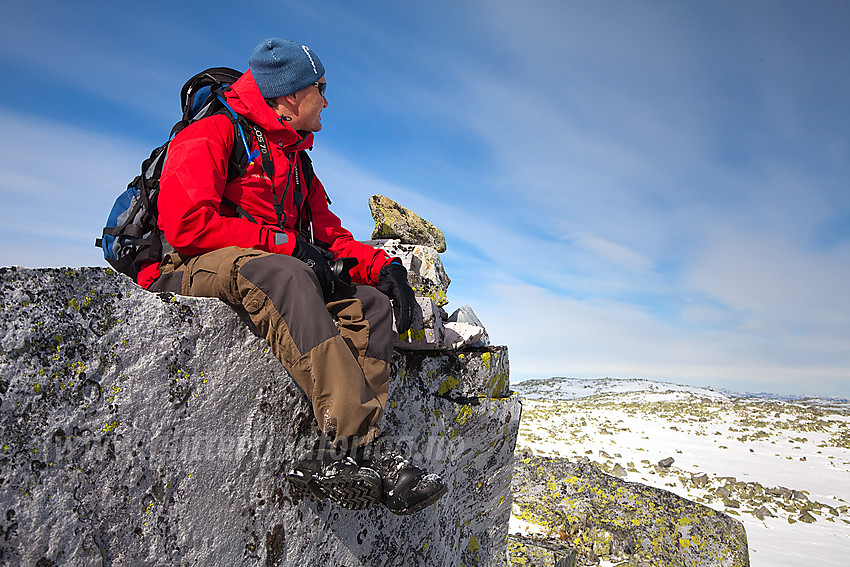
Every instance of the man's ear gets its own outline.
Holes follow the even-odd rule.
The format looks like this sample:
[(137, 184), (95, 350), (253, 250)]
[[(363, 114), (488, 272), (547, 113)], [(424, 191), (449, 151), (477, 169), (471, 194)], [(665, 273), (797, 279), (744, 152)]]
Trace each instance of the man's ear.
[(295, 93), (288, 95), (286, 95), (283, 97), (290, 105), (294, 107), (296, 104), (296, 100)]

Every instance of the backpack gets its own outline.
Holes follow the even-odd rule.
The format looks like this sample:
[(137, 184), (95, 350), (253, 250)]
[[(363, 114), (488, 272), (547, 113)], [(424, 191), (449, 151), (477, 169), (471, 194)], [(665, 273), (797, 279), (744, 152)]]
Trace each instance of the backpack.
[[(181, 89), (181, 108), (184, 116), (173, 126), (167, 142), (151, 151), (150, 156), (141, 163), (141, 172), (116, 199), (107, 219), (101, 238), (96, 239), (95, 246), (102, 248), (105, 260), (117, 271), (136, 279), (141, 268), (150, 263), (159, 263), (164, 255), (172, 251), (157, 225), (157, 202), (161, 174), (170, 142), (178, 132), (193, 122), (215, 114), (226, 114), (234, 125), (234, 145), (228, 162), (227, 183), (246, 174), (247, 166), (262, 155), (262, 164), (266, 174), (273, 180), (274, 170), (262, 130), (233, 111), (224, 99), (224, 91), (243, 74), (238, 71), (223, 66), (205, 70), (189, 79)], [(300, 150), (305, 187), (309, 189), (314, 177), (311, 161), (305, 150)], [(240, 217), (255, 222), (251, 215), (236, 203), (225, 198), (221, 201)], [(300, 184), (296, 184), (295, 204), (300, 208), (306, 199), (301, 195)], [(259, 148), (251, 153), (247, 130), (257, 139)], [(301, 227), (301, 232), (309, 232), (309, 222), (307, 227)]]

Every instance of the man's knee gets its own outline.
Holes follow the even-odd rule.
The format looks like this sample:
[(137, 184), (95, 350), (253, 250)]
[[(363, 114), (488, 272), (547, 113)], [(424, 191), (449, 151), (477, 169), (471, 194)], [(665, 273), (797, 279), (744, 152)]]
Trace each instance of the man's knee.
[(263, 290), (273, 301), (277, 298), (286, 295), (301, 295), (310, 296), (321, 295), (321, 290), (314, 273), (305, 263), (293, 257), (277, 254), (270, 254), (250, 259), (238, 268), (238, 273), (255, 286)]
[[(271, 254), (252, 259), (239, 268), (237, 278), (237, 285), (244, 306), (250, 315), (257, 314), (262, 317), (282, 318), (287, 330), (302, 354), (308, 351), (328, 338), (337, 334), (336, 328), (325, 307), (325, 303), (318, 281), (309, 266), (297, 259), (283, 255)], [(271, 308), (267, 307), (267, 302), (271, 302)]]

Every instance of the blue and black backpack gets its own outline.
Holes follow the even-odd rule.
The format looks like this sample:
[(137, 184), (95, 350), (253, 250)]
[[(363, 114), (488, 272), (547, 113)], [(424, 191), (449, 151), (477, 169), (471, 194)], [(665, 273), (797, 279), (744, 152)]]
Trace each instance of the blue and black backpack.
[[(247, 166), (262, 155), (262, 166), (269, 178), (274, 180), (274, 170), (262, 130), (235, 112), (224, 99), (224, 93), (243, 73), (224, 67), (209, 68), (189, 79), (181, 89), (182, 119), (175, 124), (166, 142), (152, 151), (150, 155), (141, 165), (141, 172), (116, 199), (100, 238), (96, 239), (95, 245), (103, 249), (104, 257), (114, 269), (135, 279), (143, 266), (153, 262), (158, 263), (171, 249), (157, 226), (157, 201), (162, 170), (169, 144), (176, 134), (191, 123), (215, 114), (227, 114), (234, 125), (234, 144), (228, 164), (228, 182), (245, 174)], [(309, 188), (314, 176), (310, 159), (303, 149), (300, 153), (305, 188)], [(249, 213), (233, 202), (223, 198), (223, 203), (242, 217), (254, 221)], [(251, 151), (249, 140), (251, 134), (258, 142), (258, 150)], [(303, 202), (303, 197), (295, 202)]]

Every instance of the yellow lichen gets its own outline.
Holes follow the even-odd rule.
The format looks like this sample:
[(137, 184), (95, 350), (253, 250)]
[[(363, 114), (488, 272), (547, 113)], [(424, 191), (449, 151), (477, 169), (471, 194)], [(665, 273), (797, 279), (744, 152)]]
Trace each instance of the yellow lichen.
[(487, 368), (488, 369), (490, 369), (491, 365), (491, 353), (489, 352), (484, 352), (481, 357), (483, 361)]
[(460, 385), (460, 381), (457, 377), (449, 376), (442, 382), (438, 388), (438, 395), (444, 395), (451, 390), (456, 389)]
[(463, 406), (460, 410), (455, 420), (458, 424), (465, 424), (466, 421), (473, 413), (472, 409), (468, 406)]
[(410, 329), (399, 335), (400, 340), (408, 342), (423, 342), (426, 338), (426, 330), (418, 330)]

